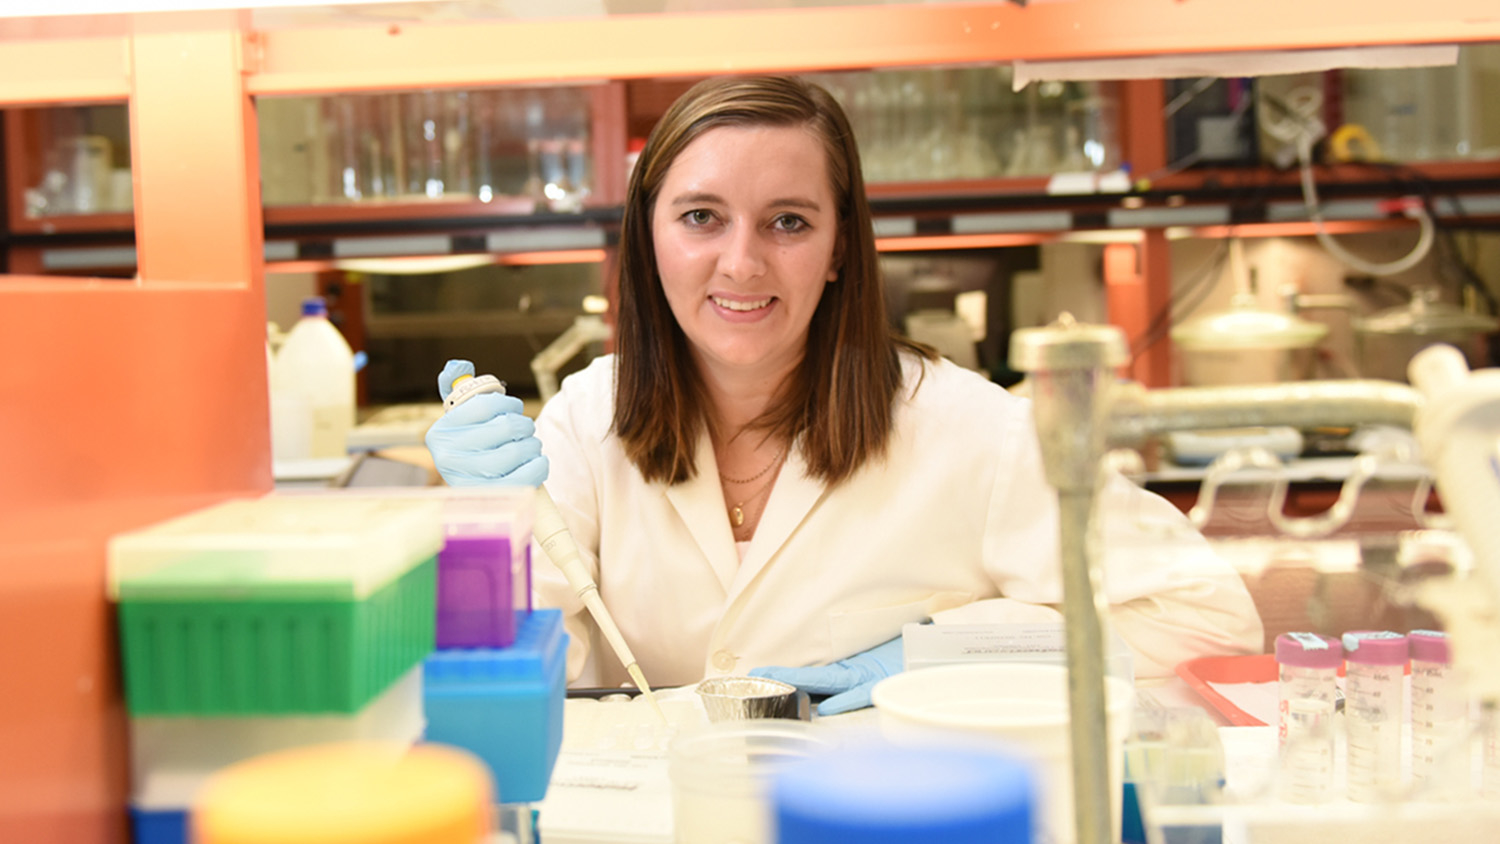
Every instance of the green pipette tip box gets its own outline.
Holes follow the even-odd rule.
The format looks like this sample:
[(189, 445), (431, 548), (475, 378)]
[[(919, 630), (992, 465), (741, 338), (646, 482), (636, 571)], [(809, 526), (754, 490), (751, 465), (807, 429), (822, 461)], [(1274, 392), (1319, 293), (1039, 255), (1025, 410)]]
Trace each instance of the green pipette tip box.
[(127, 708), (133, 716), (265, 716), (356, 712), (424, 658), (434, 647), (437, 553), (443, 542), (439, 502), (372, 496), (328, 496), (276, 496), (228, 502), (110, 540), (110, 593), (118, 602)]

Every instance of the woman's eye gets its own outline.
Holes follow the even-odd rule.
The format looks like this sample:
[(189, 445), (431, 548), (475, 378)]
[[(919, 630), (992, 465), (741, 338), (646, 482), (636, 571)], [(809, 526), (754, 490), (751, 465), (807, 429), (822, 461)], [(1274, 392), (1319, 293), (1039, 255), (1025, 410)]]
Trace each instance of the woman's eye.
[(791, 214), (785, 214), (778, 217), (775, 222), (775, 226), (782, 231), (793, 232), (800, 231), (808, 226), (806, 220), (797, 215)]
[(707, 225), (712, 222), (713, 216), (709, 211), (701, 209), (695, 209), (687, 212), (683, 215), (683, 219), (692, 225), (699, 226)]

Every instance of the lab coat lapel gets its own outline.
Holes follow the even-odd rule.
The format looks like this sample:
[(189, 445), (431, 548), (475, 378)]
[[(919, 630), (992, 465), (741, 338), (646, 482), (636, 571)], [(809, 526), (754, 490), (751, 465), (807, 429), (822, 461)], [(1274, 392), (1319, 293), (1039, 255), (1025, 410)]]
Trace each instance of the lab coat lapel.
[(666, 496), (687, 528), (705, 559), (709, 562), (722, 586), (727, 592), (738, 568), (738, 556), (730, 529), (722, 490), (719, 485), (716, 458), (707, 432), (699, 437), (695, 455), (696, 475), (686, 482), (668, 486)]
[(729, 587), (731, 600), (747, 587), (775, 554), (789, 539), (824, 493), (824, 483), (809, 477), (799, 449), (793, 448), (778, 476), (745, 557)]

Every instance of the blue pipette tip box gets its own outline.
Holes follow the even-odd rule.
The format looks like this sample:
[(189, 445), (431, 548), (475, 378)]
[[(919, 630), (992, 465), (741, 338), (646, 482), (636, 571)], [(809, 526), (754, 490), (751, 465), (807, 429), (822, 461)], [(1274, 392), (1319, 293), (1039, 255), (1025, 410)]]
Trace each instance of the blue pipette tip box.
[(189, 812), (186, 808), (170, 809), (150, 809), (133, 806), (129, 808), (133, 844), (189, 844), (188, 831)]
[(538, 801), (544, 796), (561, 745), (566, 684), (566, 652), (569, 638), (563, 629), (561, 612), (554, 609), (538, 609), (519, 615), (514, 643), (504, 648), (438, 649), (424, 663), (424, 707), (427, 720), (426, 741), (459, 746), (479, 756), (492, 771), (501, 803), (520, 803)]

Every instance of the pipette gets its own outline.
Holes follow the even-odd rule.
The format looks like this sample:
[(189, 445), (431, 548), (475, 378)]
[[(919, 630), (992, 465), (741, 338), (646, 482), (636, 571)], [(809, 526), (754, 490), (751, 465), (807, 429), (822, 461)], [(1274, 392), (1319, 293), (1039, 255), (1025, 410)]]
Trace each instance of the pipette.
[[(609, 613), (557, 508), (546, 487), (538, 485), (535, 503), (533, 536), (556, 567), (562, 572), (571, 588), (589, 611), (611, 648), (641, 692), (663, 723), (667, 720), (629, 647)], [(448, 396), (444, 401), (445, 409), (450, 410), (474, 396), (491, 392), (505, 393), (505, 384), (492, 375), (463, 375), (456, 378)]]

